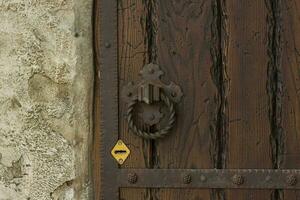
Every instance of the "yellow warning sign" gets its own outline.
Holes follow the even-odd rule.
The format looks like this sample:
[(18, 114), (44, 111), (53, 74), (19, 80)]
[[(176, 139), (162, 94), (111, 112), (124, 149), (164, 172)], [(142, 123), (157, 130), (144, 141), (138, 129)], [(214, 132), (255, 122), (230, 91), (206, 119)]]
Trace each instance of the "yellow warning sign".
[(120, 165), (122, 165), (128, 157), (130, 153), (130, 150), (129, 149), (122, 140), (118, 140), (116, 145), (114, 147), (111, 152), (112, 155)]

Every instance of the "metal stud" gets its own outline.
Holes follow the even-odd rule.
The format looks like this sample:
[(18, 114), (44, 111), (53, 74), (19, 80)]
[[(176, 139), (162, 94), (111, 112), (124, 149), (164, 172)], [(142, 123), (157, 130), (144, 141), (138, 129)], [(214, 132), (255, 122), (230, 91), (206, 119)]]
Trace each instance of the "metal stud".
[(108, 42), (105, 43), (105, 48), (110, 48), (111, 46), (112, 45)]
[(206, 182), (207, 178), (203, 175), (201, 175), (200, 180), (202, 182)]
[(270, 182), (271, 180), (271, 176), (266, 176), (265, 180), (266, 182)]
[(232, 178), (232, 182), (236, 185), (242, 185), (244, 182), (244, 177), (243, 176), (239, 174), (235, 174)]
[(294, 175), (289, 175), (286, 180), (288, 185), (293, 186), (297, 184), (297, 177)]
[(128, 175), (127, 179), (128, 177), (128, 182), (132, 184), (134, 184), (138, 181), (138, 177), (136, 173), (132, 173), (128, 174)]
[(190, 174), (184, 174), (183, 177), (183, 183), (186, 184), (190, 184), (192, 182), (192, 178)]

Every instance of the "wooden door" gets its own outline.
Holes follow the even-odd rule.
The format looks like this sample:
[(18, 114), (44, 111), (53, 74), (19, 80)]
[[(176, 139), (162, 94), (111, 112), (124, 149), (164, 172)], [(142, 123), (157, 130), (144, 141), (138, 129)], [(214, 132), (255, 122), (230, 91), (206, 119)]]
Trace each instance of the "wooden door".
[[(300, 0), (113, 0), (97, 0), (95, 6), (95, 53), (96, 61), (95, 120), (94, 170), (96, 199), (113, 200), (275, 200), (299, 200), (300, 178), (300, 74)], [(132, 81), (136, 84), (144, 79), (139, 72), (150, 63), (158, 65), (163, 72), (162, 83), (174, 82), (181, 90), (183, 95), (179, 102), (173, 102), (176, 115), (176, 120), (167, 136), (160, 139), (147, 139), (137, 136), (128, 125), (128, 103), (122, 98), (124, 87)], [(122, 140), (130, 150), (130, 155), (121, 166), (112, 158), (111, 151), (118, 140)], [(150, 133), (163, 128), (165, 124), (146, 126), (138, 113), (133, 120), (138, 128)], [(143, 105), (138, 105), (134, 112), (144, 112)], [(168, 109), (162, 108), (165, 120), (168, 121)], [(168, 105), (152, 105), (158, 107), (168, 107)]]

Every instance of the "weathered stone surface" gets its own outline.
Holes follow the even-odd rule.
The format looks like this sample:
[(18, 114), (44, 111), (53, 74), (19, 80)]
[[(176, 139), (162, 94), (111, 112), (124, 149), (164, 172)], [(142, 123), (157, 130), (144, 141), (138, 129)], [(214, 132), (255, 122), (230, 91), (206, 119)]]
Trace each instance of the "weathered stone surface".
[(0, 0), (0, 152), (0, 200), (69, 200), (78, 199), (83, 200), (88, 199), (90, 184), (88, 178), (89, 168), (88, 161), (89, 141), (92, 133), (91, 122), (91, 111), (93, 79), (92, 38), (91, 18), (92, 12), (92, 0)]

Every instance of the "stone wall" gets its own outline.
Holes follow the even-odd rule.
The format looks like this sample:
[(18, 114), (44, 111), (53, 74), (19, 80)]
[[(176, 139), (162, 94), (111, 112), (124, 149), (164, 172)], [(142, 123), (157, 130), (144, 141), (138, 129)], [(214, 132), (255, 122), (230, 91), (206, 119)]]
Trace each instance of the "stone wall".
[(91, 21), (92, 9), (92, 0), (0, 0), (0, 152), (0, 200), (70, 200), (76, 199), (84, 200), (88, 198), (90, 183), (88, 179), (89, 171), (88, 155), (92, 131), (91, 120), (93, 77), (92, 35)]

